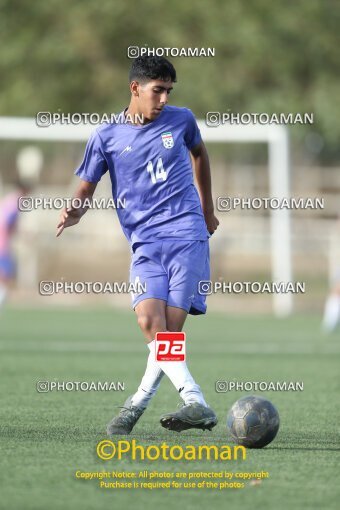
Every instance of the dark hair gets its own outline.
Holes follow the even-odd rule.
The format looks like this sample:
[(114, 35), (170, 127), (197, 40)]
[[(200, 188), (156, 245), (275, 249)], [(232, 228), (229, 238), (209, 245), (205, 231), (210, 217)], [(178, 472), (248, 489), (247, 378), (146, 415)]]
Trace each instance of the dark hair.
[(174, 67), (168, 60), (163, 57), (153, 56), (147, 56), (143, 57), (139, 57), (134, 60), (131, 67), (129, 75), (130, 83), (134, 80), (147, 82), (147, 81), (159, 79), (165, 81), (169, 81), (176, 82), (176, 72)]
[(34, 187), (33, 183), (31, 182), (27, 179), (21, 179), (17, 178), (15, 184), (16, 189), (24, 193), (29, 193)]

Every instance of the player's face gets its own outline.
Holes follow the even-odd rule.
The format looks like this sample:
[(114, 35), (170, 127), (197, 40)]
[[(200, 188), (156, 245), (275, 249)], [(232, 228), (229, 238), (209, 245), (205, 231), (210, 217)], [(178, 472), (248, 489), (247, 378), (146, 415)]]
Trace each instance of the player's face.
[(152, 121), (156, 119), (160, 114), (163, 108), (168, 102), (168, 97), (173, 87), (171, 81), (166, 82), (161, 80), (153, 80), (144, 84), (140, 84), (139, 89), (139, 101), (141, 112), (146, 120)]

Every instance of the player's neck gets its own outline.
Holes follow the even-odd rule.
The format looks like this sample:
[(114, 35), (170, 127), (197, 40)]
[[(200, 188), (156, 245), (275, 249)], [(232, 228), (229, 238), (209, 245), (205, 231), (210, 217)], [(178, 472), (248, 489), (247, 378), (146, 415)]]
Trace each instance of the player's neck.
[(138, 106), (131, 101), (129, 105), (124, 111), (124, 115), (127, 122), (136, 125), (143, 125), (147, 124), (151, 122), (150, 120), (145, 118), (143, 114), (139, 109)]

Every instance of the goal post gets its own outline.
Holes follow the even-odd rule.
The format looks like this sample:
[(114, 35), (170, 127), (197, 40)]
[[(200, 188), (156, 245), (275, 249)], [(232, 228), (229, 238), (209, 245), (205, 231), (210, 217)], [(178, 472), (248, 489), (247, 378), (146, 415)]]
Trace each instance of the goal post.
[[(214, 127), (208, 127), (204, 121), (198, 121), (203, 139), (207, 142), (214, 142), (223, 143), (227, 142), (246, 143), (266, 143), (268, 147), (268, 154), (269, 184), (270, 196), (280, 199), (288, 198), (290, 194), (290, 172), (289, 137), (287, 128), (279, 125), (259, 125), (255, 124), (241, 125), (221, 125)], [(290, 221), (290, 209), (270, 209), (271, 278), (273, 282), (292, 282), (291, 232)], [(293, 298), (291, 293), (275, 293), (273, 299), (274, 314), (280, 317), (287, 316), (293, 312)]]
[[(198, 123), (204, 141), (214, 143), (264, 143), (268, 145), (268, 160), (270, 196), (280, 199), (290, 197), (290, 182), (289, 139), (287, 127), (277, 125), (259, 125), (255, 124), (241, 125), (231, 125), (226, 124), (213, 127), (208, 127), (202, 119)], [(13, 140), (41, 141), (80, 142), (87, 141), (94, 128), (92, 124), (71, 125), (67, 124), (56, 124), (46, 127), (37, 126), (35, 118), (6, 117), (0, 117), (0, 139)], [(289, 209), (270, 209), (270, 241), (271, 263), (271, 277), (273, 282), (292, 282), (292, 277), (290, 213)], [(274, 314), (282, 317), (290, 314), (293, 310), (293, 296), (289, 293), (275, 293), (273, 297)]]

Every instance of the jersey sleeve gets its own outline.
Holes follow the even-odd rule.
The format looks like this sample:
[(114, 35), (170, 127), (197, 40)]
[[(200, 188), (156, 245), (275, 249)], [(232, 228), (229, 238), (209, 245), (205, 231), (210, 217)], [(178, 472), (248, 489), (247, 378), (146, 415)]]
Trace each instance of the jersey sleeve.
[(17, 221), (19, 213), (17, 206), (14, 210), (14, 207), (9, 213), (7, 219), (7, 224), (8, 228), (13, 228), (15, 224)]
[(195, 118), (192, 112), (188, 109), (186, 109), (187, 117), (186, 129), (184, 138), (187, 148), (190, 150), (201, 142), (202, 138)]
[(91, 135), (91, 136), (87, 143), (83, 160), (81, 164), (75, 172), (75, 174), (85, 181), (90, 182), (99, 182), (101, 178), (106, 172), (108, 170), (108, 166), (106, 161), (102, 147), (102, 143), (100, 137), (96, 131)]

